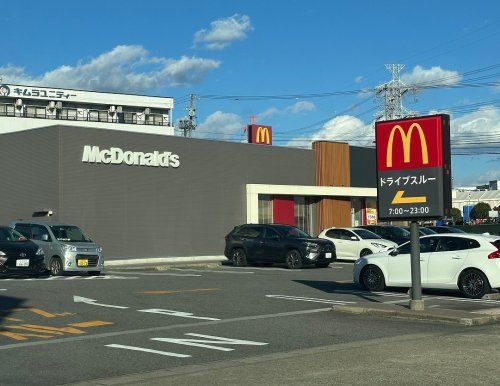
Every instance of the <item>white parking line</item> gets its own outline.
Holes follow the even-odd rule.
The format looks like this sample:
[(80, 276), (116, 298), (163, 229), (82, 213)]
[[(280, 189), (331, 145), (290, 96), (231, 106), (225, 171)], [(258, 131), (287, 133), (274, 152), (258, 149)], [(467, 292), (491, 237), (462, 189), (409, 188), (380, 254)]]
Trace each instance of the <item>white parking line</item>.
[(496, 315), (500, 315), (500, 308), (491, 308), (489, 309), (485, 309), (472, 312), (470, 313), (481, 314)]
[(242, 270), (246, 269), (251, 270), (261, 270), (270, 271), (274, 270), (293, 273), (294, 272), (299, 272), (303, 270), (299, 269), (295, 269), (291, 270), (286, 268), (270, 267), (235, 267), (227, 266), (223, 268), (225, 268), (237, 270)]
[(114, 348), (126, 349), (129, 350), (147, 352), (145, 353), (150, 353), (162, 355), (174, 357), (185, 358), (192, 357), (189, 355), (169, 352), (139, 347), (135, 346), (131, 346), (116, 344), (109, 344), (104, 346)]
[(246, 271), (242, 272), (234, 271), (214, 270), (195, 269), (179, 268), (171, 268), (171, 270), (182, 271), (204, 272), (221, 273), (240, 274), (253, 274), (256, 272), (250, 272)]
[(266, 297), (271, 298), (283, 299), (297, 301), (313, 302), (317, 303), (338, 304), (342, 305), (343, 304), (355, 304), (356, 302), (347, 301), (335, 300), (328, 299), (314, 298), (300, 297), (296, 296), (280, 295), (266, 295)]
[(159, 273), (147, 272), (128, 272), (114, 271), (110, 271), (110, 273), (118, 274), (123, 275), (130, 275), (151, 276), (177, 276), (184, 277), (182, 276), (191, 277), (200, 277), (203, 275), (193, 274), (189, 274), (173, 273), (157, 272)]
[[(10, 278), (0, 279), (3, 281), (25, 282), (28, 281), (52, 281), (57, 280), (55, 281), (68, 280), (113, 280), (117, 279), (119, 280), (138, 279), (138, 277), (109, 275), (102, 276), (52, 276), (44, 278)], [(200, 276), (199, 274), (195, 276)]]

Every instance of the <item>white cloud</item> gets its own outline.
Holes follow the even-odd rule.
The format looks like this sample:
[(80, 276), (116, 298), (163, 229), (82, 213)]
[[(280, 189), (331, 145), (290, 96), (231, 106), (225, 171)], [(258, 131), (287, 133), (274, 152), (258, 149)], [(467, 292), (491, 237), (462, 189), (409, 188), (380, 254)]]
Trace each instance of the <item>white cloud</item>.
[(272, 107), (265, 110), (265, 111), (258, 114), (258, 118), (266, 118), (280, 113), (280, 110), (275, 107)]
[(287, 145), (290, 146), (310, 146), (312, 141), (325, 140), (331, 141), (350, 142), (351, 145), (358, 146), (373, 146), (374, 134), (374, 129), (373, 124), (367, 124), (356, 117), (348, 115), (343, 115), (334, 118), (327, 122), (319, 131), (308, 136), (301, 136), (293, 138)]
[(316, 107), (313, 102), (305, 101), (301, 101), (297, 102), (293, 105), (286, 108), (286, 111), (293, 114), (298, 114), (303, 112), (314, 111)]
[(361, 76), (358, 76), (354, 79), (355, 83), (359, 83), (358, 84), (362, 82), (364, 78), (364, 77), (360, 75)]
[(207, 138), (228, 139), (234, 137), (235, 134), (242, 133), (243, 135), (243, 127), (245, 126), (240, 116), (233, 113), (225, 113), (221, 111), (216, 111), (207, 117), (205, 121), (199, 125), (194, 132), (194, 136), (198, 138)]
[[(73, 66), (69, 65), (64, 65), (38, 76), (30, 76), (24, 68), (8, 65), (0, 67), (4, 82), (57, 87), (89, 89), (107, 91), (140, 93), (169, 86), (174, 87), (198, 83), (203, 80), (207, 73), (219, 67), (221, 62), (210, 59), (183, 56), (179, 59), (151, 57), (146, 49), (139, 45), (120, 45), (109, 51), (87, 61), (80, 62)], [(144, 66), (148, 67), (147, 71)]]
[(293, 104), (282, 109), (281, 110), (275, 107), (271, 107), (260, 113), (258, 115), (259, 118), (269, 118), (267, 117), (283, 114), (300, 114), (306, 112), (315, 111), (316, 107), (314, 103), (307, 101), (300, 101)]
[(194, 40), (195, 44), (200, 43), (204, 44), (206, 48), (213, 50), (221, 50), (230, 45), (233, 41), (246, 39), (246, 32), (253, 30), (250, 20), (250, 18), (246, 15), (235, 14), (227, 18), (218, 19), (210, 23), (210, 30), (202, 29), (196, 32), (194, 36)]
[(402, 81), (408, 84), (418, 84), (422, 83), (426, 84), (429, 83), (443, 85), (452, 85), (458, 83), (461, 79), (461, 77), (457, 71), (444, 70), (439, 66), (435, 66), (425, 70), (422, 66), (416, 65), (411, 73), (406, 73), (401, 76)]

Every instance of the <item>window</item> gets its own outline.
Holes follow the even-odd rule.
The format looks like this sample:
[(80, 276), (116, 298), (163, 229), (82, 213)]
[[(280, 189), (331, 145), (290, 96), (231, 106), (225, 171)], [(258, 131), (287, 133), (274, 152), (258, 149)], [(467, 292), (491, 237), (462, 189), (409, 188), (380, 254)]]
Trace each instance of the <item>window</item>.
[(61, 241), (74, 242), (91, 242), (91, 240), (83, 233), (81, 229), (76, 226), (66, 225), (62, 225), (58, 226), (49, 226), (57, 240)]
[[(426, 238), (420, 239), (420, 253), (430, 253), (435, 251), (439, 240), (435, 237), (428, 237), (430, 238)], [(398, 254), (410, 254), (411, 252), (411, 244), (412, 243), (408, 242), (398, 248)]]
[(273, 222), (272, 207), (272, 202), (271, 197), (272, 196), (268, 195), (259, 194), (258, 197), (258, 218), (259, 218), (258, 222), (261, 224), (268, 224)]
[(265, 236), (263, 236), (267, 239), (279, 240), (280, 239), (280, 235), (274, 230), (270, 228), (265, 228)]
[(16, 224), (14, 228), (15, 230), (25, 236), (26, 238), (31, 239), (31, 230), (29, 224)]
[(97, 122), (99, 119), (99, 111), (95, 110), (90, 110), (88, 113), (88, 120), (91, 121)]
[(357, 229), (353, 232), (361, 238), (364, 239), (381, 239), (381, 237), (372, 232), (365, 229)]
[(125, 112), (123, 115), (124, 123), (133, 124), (133, 123), (137, 123), (137, 117), (135, 113)]
[(340, 233), (338, 229), (329, 229), (325, 234), (327, 237), (336, 239), (340, 239)]
[(437, 250), (437, 252), (455, 251), (471, 249), (480, 247), (480, 244), (476, 240), (463, 238), (453, 237), (441, 237)]
[[(37, 225), (33, 224), (34, 225), (31, 225), (32, 240), (51, 241), (50, 236), (46, 227), (41, 225)], [(45, 235), (45, 240), (44, 238)]]
[(108, 111), (98, 111), (98, 116), (99, 122), (108, 122)]
[(61, 119), (70, 120), (76, 120), (77, 118), (77, 109), (75, 109), (63, 108), (60, 113), (60, 117)]
[(4, 227), (0, 228), (0, 241), (24, 241), (26, 240), (24, 236), (16, 231), (7, 227)]
[(341, 229), (340, 231), (339, 229), (340, 237), (343, 240), (351, 240), (351, 237), (355, 237), (355, 235), (351, 232), (347, 230), (343, 229)]

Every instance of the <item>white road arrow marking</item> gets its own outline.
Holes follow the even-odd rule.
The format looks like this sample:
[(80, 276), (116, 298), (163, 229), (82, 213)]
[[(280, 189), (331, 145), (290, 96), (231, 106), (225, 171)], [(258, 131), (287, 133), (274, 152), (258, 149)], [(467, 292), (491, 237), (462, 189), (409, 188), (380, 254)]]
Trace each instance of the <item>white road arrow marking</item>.
[(221, 319), (208, 317), (195, 316), (194, 314), (186, 312), (170, 310), (162, 309), (145, 309), (143, 310), (137, 310), (140, 312), (152, 313), (161, 314), (180, 317), (196, 319), (207, 320), (212, 320), (216, 321)]
[(75, 303), (84, 303), (92, 305), (106, 307), (111, 308), (124, 309), (128, 309), (129, 307), (124, 306), (120, 306), (105, 304), (99, 303), (95, 300), (87, 298), (74, 295), (73, 299)]

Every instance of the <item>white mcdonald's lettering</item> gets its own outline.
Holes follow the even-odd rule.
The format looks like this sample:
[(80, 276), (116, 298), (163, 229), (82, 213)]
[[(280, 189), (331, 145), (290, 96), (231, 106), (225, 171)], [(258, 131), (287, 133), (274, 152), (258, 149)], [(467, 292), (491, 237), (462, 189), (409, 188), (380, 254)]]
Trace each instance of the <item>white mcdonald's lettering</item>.
[(403, 148), (404, 163), (409, 163), (411, 159), (411, 140), (414, 128), (416, 128), (419, 134), (421, 147), (422, 161), (423, 164), (429, 164), (427, 144), (425, 136), (421, 127), (418, 123), (412, 123), (407, 133), (405, 133), (404, 129), (399, 125), (395, 125), (391, 130), (388, 142), (387, 148), (386, 159), (386, 163), (387, 167), (392, 167), (393, 163), (393, 148), (394, 136), (397, 130), (400, 134), (402, 142)]
[(260, 126), (262, 127), (258, 127), (256, 135), (256, 143), (263, 143), (270, 144), (270, 136), (269, 129), (266, 127), (264, 127)]

